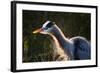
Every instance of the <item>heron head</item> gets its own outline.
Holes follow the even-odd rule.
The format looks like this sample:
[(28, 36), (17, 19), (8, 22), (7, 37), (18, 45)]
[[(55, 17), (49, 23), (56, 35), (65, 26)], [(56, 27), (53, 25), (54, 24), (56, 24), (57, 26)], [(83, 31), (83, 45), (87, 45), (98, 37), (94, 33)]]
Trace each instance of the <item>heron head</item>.
[(50, 33), (52, 31), (52, 27), (54, 24), (54, 22), (50, 21), (46, 21), (41, 28), (37, 29), (38, 30), (33, 31), (33, 33), (37, 33), (46, 34)]

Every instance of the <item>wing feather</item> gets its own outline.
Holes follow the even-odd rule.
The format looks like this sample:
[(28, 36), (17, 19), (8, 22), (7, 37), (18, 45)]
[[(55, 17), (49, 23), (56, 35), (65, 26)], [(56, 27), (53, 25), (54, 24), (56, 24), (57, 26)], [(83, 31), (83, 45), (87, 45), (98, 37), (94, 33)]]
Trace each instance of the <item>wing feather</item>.
[(80, 37), (79, 36), (77, 37), (72, 38), (69, 40), (73, 41), (74, 45), (74, 59), (77, 60), (81, 60), (90, 59), (91, 57), (91, 49), (90, 42), (85, 39), (86, 38)]

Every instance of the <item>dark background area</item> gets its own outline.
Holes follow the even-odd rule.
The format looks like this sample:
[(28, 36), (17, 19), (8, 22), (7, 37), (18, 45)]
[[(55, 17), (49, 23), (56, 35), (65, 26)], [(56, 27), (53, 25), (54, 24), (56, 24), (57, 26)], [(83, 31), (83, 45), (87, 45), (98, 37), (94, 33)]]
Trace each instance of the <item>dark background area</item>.
[(80, 13), (64, 12), (58, 12), (36, 11), (23, 10), (23, 62), (40, 62), (49, 61), (53, 61), (52, 56), (53, 58), (53, 50), (52, 45), (50, 41), (51, 37), (47, 35), (37, 34), (33, 34), (32, 31), (33, 31), (41, 27), (42, 27), (43, 23), (44, 23), (48, 20), (55, 22), (60, 29), (62, 30), (64, 34), (67, 38), (71, 38), (77, 36), (82, 36), (89, 40), (90, 41), (91, 37), (90, 39), (91, 30), (90, 32), (91, 28), (89, 27), (91, 27), (90, 23), (91, 15), (88, 13)]

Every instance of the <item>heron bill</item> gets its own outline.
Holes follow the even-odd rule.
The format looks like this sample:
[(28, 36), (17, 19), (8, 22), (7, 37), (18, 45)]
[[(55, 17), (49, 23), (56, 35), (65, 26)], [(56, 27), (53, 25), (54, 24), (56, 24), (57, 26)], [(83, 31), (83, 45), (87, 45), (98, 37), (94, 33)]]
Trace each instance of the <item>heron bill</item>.
[(42, 28), (38, 28), (40, 29), (35, 29), (37, 30), (33, 31), (34, 35), (36, 33), (38, 33), (42, 31)]

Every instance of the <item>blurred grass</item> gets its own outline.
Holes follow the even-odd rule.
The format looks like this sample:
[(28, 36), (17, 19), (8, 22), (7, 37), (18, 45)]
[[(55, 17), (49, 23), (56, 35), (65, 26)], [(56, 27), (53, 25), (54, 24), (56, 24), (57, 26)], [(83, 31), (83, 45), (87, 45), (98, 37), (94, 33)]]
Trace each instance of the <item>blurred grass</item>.
[(62, 30), (66, 37), (70, 38), (76, 36), (82, 36), (86, 38), (90, 41), (91, 40), (90, 36), (91, 32), (90, 34), (91, 27), (90, 29), (91, 25), (91, 15), (88, 13), (79, 13), (63, 12), (51, 12), (47, 11), (49, 12), (43, 11), (37, 11), (23, 10), (23, 35), (22, 33), (23, 37), (23, 62), (27, 63), (28, 62), (40, 62), (49, 61), (53, 61), (53, 48), (51, 42), (51, 37), (47, 35), (37, 34), (33, 34), (32, 31), (37, 29), (41, 27), (42, 27), (42, 25), (45, 21), (49, 20), (54, 21), (57, 25)]

